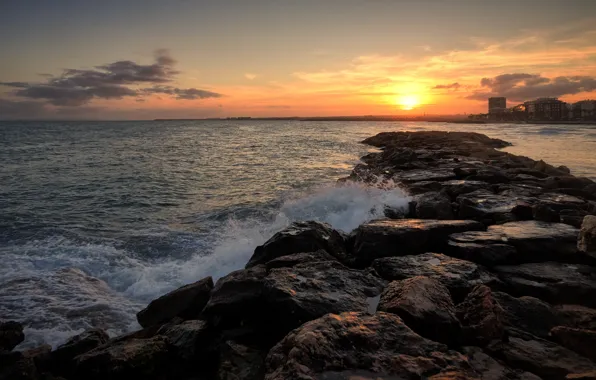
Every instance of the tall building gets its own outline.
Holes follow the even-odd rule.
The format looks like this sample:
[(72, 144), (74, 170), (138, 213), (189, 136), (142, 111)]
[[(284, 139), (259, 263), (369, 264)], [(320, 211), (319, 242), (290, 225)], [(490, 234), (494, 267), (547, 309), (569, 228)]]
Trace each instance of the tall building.
[(592, 120), (596, 119), (596, 100), (584, 100), (577, 102), (572, 105), (572, 118), (579, 120)]
[(498, 114), (503, 113), (506, 109), (506, 98), (504, 97), (492, 97), (488, 99), (488, 113), (491, 114)]
[(531, 120), (558, 120), (567, 119), (569, 114), (566, 103), (556, 98), (538, 98), (537, 100), (525, 102), (527, 117)]

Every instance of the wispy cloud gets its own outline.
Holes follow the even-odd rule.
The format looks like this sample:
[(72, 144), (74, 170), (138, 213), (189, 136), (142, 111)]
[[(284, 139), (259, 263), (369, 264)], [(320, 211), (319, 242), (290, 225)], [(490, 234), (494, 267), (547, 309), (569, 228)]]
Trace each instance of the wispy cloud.
[(255, 74), (251, 73), (248, 73), (244, 74), (244, 77), (249, 80), (253, 80), (258, 76)]

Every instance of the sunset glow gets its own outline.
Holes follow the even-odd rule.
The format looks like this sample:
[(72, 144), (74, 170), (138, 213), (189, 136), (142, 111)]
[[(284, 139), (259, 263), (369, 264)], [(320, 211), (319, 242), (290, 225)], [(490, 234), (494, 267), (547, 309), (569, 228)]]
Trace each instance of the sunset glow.
[(420, 104), (420, 100), (418, 96), (416, 95), (405, 95), (407, 96), (403, 96), (399, 97), (397, 101), (398, 105), (400, 105), (402, 110), (404, 110), (408, 111), (413, 109), (419, 105)]

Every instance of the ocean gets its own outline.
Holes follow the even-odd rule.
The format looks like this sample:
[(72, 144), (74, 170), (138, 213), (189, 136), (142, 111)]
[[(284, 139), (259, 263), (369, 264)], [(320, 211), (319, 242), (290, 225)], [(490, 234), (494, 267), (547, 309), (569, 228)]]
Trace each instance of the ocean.
[(25, 324), (26, 340), (19, 349), (45, 343), (56, 346), (70, 336), (91, 327), (100, 327), (115, 335), (139, 328), (135, 316), (149, 301), (177, 287), (211, 275), (216, 279), (244, 266), (256, 247), (293, 221), (316, 220), (330, 223), (334, 228), (349, 232), (364, 222), (382, 216), (385, 205), (406, 206), (409, 197), (399, 188), (374, 189), (356, 185), (336, 185), (336, 179), (347, 176), (362, 155), (375, 150), (358, 142), (382, 131), (450, 130), (479, 132), (514, 143), (506, 151), (569, 167), (575, 175), (596, 179), (596, 127), (575, 125), (534, 125), (373, 122), (221, 121), (116, 122), (0, 122), (0, 320), (14, 319)]

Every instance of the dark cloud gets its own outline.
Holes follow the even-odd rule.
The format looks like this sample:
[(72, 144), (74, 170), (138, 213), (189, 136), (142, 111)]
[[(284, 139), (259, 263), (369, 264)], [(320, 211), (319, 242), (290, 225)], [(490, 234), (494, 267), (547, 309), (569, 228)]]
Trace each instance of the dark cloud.
[(537, 74), (517, 73), (500, 75), (493, 78), (483, 78), (480, 83), (481, 86), (487, 88), (487, 90), (480, 90), (467, 97), (468, 99), (481, 100), (485, 100), (489, 97), (494, 96), (504, 96), (511, 100), (520, 102), (541, 97), (558, 97), (575, 94), (582, 92), (587, 92), (596, 91), (596, 78), (585, 76), (563, 76), (552, 78), (547, 78)]
[(16, 101), (0, 98), (0, 119), (22, 119), (36, 117), (43, 117), (46, 115), (47, 111), (43, 103), (35, 101)]
[[(153, 64), (144, 65), (128, 60), (124, 60), (98, 66), (93, 69), (67, 69), (59, 76), (47, 76), (46, 82), (40, 83), (12, 82), (0, 82), (0, 85), (16, 88), (12, 94), (18, 97), (45, 101), (49, 104), (56, 106), (79, 107), (87, 104), (94, 99), (118, 99), (146, 94), (157, 93), (169, 94), (177, 99), (200, 99), (220, 97), (222, 95), (212, 92), (194, 88), (182, 89), (166, 85), (174, 80), (179, 71), (175, 70), (174, 65), (178, 62), (170, 56), (168, 50), (160, 49), (155, 52), (155, 60)], [(153, 87), (143, 89), (138, 86), (153, 85)]]
[(437, 85), (433, 87), (431, 88), (433, 89), (441, 89), (452, 90), (456, 90), (460, 88), (461, 86), (459, 83), (455, 82), (456, 83), (446, 84)]

